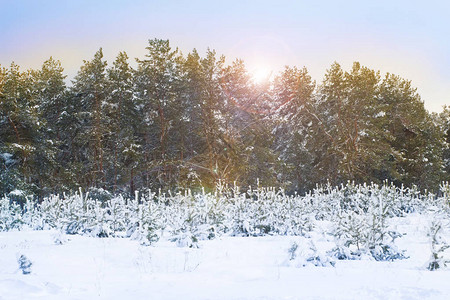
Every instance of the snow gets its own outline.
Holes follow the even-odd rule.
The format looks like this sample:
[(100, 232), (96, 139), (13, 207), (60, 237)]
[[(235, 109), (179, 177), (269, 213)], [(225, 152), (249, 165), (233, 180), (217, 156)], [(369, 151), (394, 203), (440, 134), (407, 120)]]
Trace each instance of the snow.
[(0, 157), (4, 160), (5, 164), (8, 165), (12, 164), (14, 162), (13, 155), (13, 154), (5, 152), (6, 153), (0, 153)]
[(16, 189), (12, 191), (8, 194), (18, 196), (22, 196), (26, 193), (25, 192), (21, 190)]
[(375, 116), (376, 118), (379, 117), (377, 118), (382, 117), (383, 117), (387, 114), (383, 111), (379, 111)]
[[(450, 294), (450, 268), (431, 272), (425, 268), (430, 255), (430, 239), (427, 234), (431, 217), (424, 214), (409, 214), (405, 217), (396, 217), (390, 220), (392, 226), (405, 235), (396, 240), (397, 247), (406, 250), (407, 259), (391, 261), (376, 261), (367, 257), (360, 260), (335, 260), (335, 266), (319, 267), (311, 265), (299, 267), (296, 260), (290, 260), (289, 248), (295, 243), (302, 247), (312, 242), (320, 253), (324, 253), (332, 246), (333, 237), (328, 234), (331, 222), (319, 220), (309, 237), (293, 236), (232, 237), (225, 235), (213, 240), (199, 240), (199, 248), (181, 248), (164, 236), (152, 246), (142, 246), (138, 241), (122, 238), (99, 238), (77, 235), (64, 235), (65, 239), (61, 239), (61, 232), (54, 230), (33, 231), (29, 230), (0, 232), (0, 300), (25, 299), (447, 299)], [(18, 258), (24, 254), (32, 263), (30, 274), (24, 275), (19, 268)]]

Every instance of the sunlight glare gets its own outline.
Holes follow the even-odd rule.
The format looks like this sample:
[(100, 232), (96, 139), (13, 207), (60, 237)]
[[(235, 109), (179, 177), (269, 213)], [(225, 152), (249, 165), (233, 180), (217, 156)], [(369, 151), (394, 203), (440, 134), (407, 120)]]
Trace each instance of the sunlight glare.
[(262, 66), (254, 69), (251, 73), (251, 77), (254, 82), (260, 84), (269, 81), (272, 74), (272, 72), (266, 67), (262, 67)]

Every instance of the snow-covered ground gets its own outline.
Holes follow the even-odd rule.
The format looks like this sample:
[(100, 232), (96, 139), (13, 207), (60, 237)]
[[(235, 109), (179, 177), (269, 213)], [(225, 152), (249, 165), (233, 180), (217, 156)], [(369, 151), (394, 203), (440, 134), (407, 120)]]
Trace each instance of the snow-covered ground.
[[(398, 232), (407, 234), (396, 240), (396, 245), (407, 252), (408, 259), (383, 262), (367, 258), (361, 260), (345, 261), (335, 260), (335, 266), (319, 267), (311, 265), (302, 266), (302, 261), (297, 258), (292, 260), (288, 251), (294, 242), (301, 246), (313, 242), (319, 252), (325, 253), (332, 245), (333, 237), (324, 233), (327, 222), (319, 221), (310, 238), (290, 236), (239, 237), (223, 236), (213, 240), (200, 241), (198, 249), (178, 247), (163, 236), (160, 241), (151, 246), (141, 246), (138, 241), (122, 238), (98, 238), (76, 235), (66, 235), (67, 241), (62, 244), (55, 244), (56, 231), (20, 231), (0, 232), (0, 299), (159, 299), (450, 299), (450, 269), (443, 269), (431, 272), (425, 268), (430, 255), (429, 220), (423, 216), (413, 214), (403, 218), (394, 218), (391, 222)], [(19, 267), (18, 258), (24, 254), (32, 263), (30, 274), (24, 275)], [(297, 255), (301, 257), (301, 250)]]

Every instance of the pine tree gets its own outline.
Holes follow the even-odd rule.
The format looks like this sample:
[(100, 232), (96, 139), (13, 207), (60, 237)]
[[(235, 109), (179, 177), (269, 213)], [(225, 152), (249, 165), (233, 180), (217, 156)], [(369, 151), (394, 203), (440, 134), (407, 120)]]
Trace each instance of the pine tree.
[(129, 66), (127, 53), (121, 52), (117, 57), (111, 69), (108, 70), (109, 89), (105, 107), (105, 112), (108, 122), (107, 126), (108, 130), (105, 142), (108, 152), (109, 162), (107, 166), (108, 170), (108, 187), (114, 192), (129, 183), (129, 190), (132, 195), (134, 194), (134, 181), (133, 183), (134, 172), (138, 167), (140, 160), (140, 146), (136, 136), (139, 124), (139, 117), (136, 104), (133, 95), (133, 69)]
[(438, 188), (439, 183), (442, 178), (442, 152), (443, 146), (442, 133), (435, 125), (429, 113), (425, 110), (424, 105), (419, 96), (416, 89), (411, 86), (411, 82), (391, 74), (387, 74), (382, 83), (380, 89), (380, 100), (384, 104), (388, 127), (391, 138), (389, 142), (394, 151), (391, 154), (391, 160), (394, 165), (395, 169), (394, 177), (398, 184), (402, 183), (408, 186), (412, 184), (418, 185), (421, 188), (433, 189)]
[(73, 82), (73, 86), (72, 90), (73, 96), (73, 104), (75, 116), (75, 124), (73, 124), (75, 132), (75, 142), (73, 152), (74, 158), (74, 167), (79, 177), (77, 179), (86, 187), (104, 187), (105, 183), (104, 154), (104, 140), (108, 130), (104, 104), (107, 97), (108, 84), (106, 76), (106, 67), (107, 63), (103, 60), (103, 53), (101, 48), (95, 54), (91, 61), (84, 61), (84, 65), (80, 69)]
[(434, 116), (436, 124), (438, 125), (443, 136), (443, 143), (442, 158), (444, 170), (444, 181), (450, 181), (450, 106), (444, 106), (442, 112), (438, 115)]
[(377, 101), (378, 86), (380, 79), (379, 73), (362, 66), (358, 63), (354, 63), (351, 72), (344, 72), (336, 62), (328, 71), (320, 88), (320, 102), (319, 106), (321, 123), (326, 124), (324, 131), (329, 139), (328, 157), (332, 162), (330, 171), (332, 175), (331, 181), (335, 184), (348, 180), (354, 180), (363, 181), (371, 179), (371, 168), (378, 166), (377, 156), (389, 152), (383, 133), (379, 131), (378, 116), (383, 116), (382, 108)]
[(226, 162), (227, 176), (221, 180), (230, 183), (236, 182), (240, 186), (256, 185), (258, 180), (260, 184), (267, 185), (273, 185), (277, 184), (277, 175), (278, 167), (275, 153), (270, 148), (273, 138), (269, 128), (268, 118), (269, 112), (266, 101), (268, 95), (262, 87), (257, 87), (248, 73), (242, 60), (235, 60), (232, 65), (225, 68), (223, 74), (222, 85), (223, 93), (225, 97), (223, 111), (224, 121), (223, 148), (223, 156)]
[(43, 63), (42, 69), (36, 72), (35, 91), (38, 110), (44, 125), (42, 133), (43, 139), (39, 141), (39, 146), (45, 154), (38, 162), (39, 178), (46, 190), (56, 193), (60, 192), (65, 189), (66, 169), (64, 165), (65, 158), (63, 154), (63, 148), (66, 146), (63, 140), (65, 128), (64, 120), (67, 114), (66, 110), (66, 88), (65, 81), (66, 75), (63, 74), (63, 69), (60, 62), (51, 58)]
[(165, 187), (171, 184), (175, 181), (176, 170), (174, 161), (179, 157), (179, 153), (181, 149), (175, 147), (176, 132), (175, 121), (180, 120), (179, 99), (180, 69), (178, 55), (178, 49), (172, 50), (168, 40), (161, 40), (156, 39), (149, 40), (148, 53), (145, 60), (137, 60), (138, 66), (136, 73), (136, 95), (140, 104), (143, 121), (141, 125), (141, 137), (143, 141), (144, 166), (145, 170), (143, 173), (145, 187)]
[(200, 107), (201, 113), (201, 136), (205, 146), (199, 159), (199, 164), (204, 171), (201, 182), (203, 186), (213, 189), (221, 178), (219, 169), (220, 153), (222, 148), (220, 144), (220, 140), (223, 133), (223, 120), (221, 112), (224, 104), (221, 83), (225, 59), (225, 56), (216, 57), (216, 51), (208, 49), (205, 57), (201, 60), (202, 94)]
[(6, 180), (2, 187), (5, 193), (15, 188), (24, 189), (35, 193), (39, 192), (39, 170), (36, 163), (39, 156), (43, 156), (42, 150), (37, 147), (42, 138), (41, 134), (43, 125), (38, 112), (33, 88), (35, 77), (33, 71), (29, 71), (21, 72), (18, 65), (12, 63), (9, 70), (2, 70), (2, 89), (0, 107), (1, 116), (0, 137), (0, 147), (2, 152), (6, 153), (9, 158), (10, 165), (4, 161), (3, 170), (5, 173), (2, 175)]
[(205, 83), (205, 79), (202, 73), (201, 59), (195, 48), (183, 61), (181, 67), (181, 86), (182, 90), (181, 95), (182, 118), (181, 127), (179, 130), (180, 146), (181, 150), (180, 155), (180, 173), (178, 185), (185, 188), (194, 188), (201, 185), (201, 174), (205, 171), (201, 158), (206, 148), (204, 138), (201, 133), (202, 129), (202, 102), (205, 96), (205, 92), (204, 87)]
[(313, 82), (306, 68), (301, 69), (286, 67), (280, 75), (276, 77), (274, 81), (273, 94), (275, 104), (274, 111), (275, 133), (276, 138), (275, 143), (275, 148), (280, 154), (280, 158), (285, 163), (282, 181), (288, 183), (290, 189), (301, 190), (308, 188), (312, 188), (315, 181), (314, 175), (316, 172), (315, 160), (320, 146), (314, 143), (314, 139), (319, 137), (318, 132), (319, 128), (314, 113), (314, 98), (315, 82)]

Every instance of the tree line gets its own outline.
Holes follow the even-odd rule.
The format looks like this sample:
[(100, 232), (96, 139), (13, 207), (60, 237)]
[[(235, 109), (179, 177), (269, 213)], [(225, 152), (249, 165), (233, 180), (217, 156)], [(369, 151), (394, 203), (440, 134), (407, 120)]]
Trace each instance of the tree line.
[(69, 87), (60, 61), (51, 58), (44, 62), (41, 69), (23, 71), (13, 62), (9, 68), (0, 68), (0, 195), (19, 189), (40, 195), (83, 188), (101, 188), (114, 192), (131, 192), (141, 189), (175, 190), (185, 188), (200, 188), (213, 189), (217, 183), (242, 186), (257, 185), (282, 187), (289, 191), (305, 192), (318, 184), (329, 182), (335, 185), (351, 180), (358, 182), (379, 182), (387, 180), (397, 185), (416, 185), (422, 189), (437, 190), (441, 181), (450, 180), (450, 109), (446, 106), (441, 113), (429, 114), (411, 82), (393, 74), (384, 74), (356, 63), (347, 72), (337, 63), (331, 64), (321, 83), (316, 83), (305, 68), (286, 67), (270, 81), (259, 83), (253, 81), (242, 60), (236, 60), (226, 66), (225, 58), (208, 49), (203, 58), (195, 49), (186, 55), (171, 47), (168, 40), (150, 39), (145, 57), (136, 61), (136, 68), (131, 67), (126, 52), (120, 52), (112, 65), (107, 65), (101, 47), (91, 60), (85, 60)]

